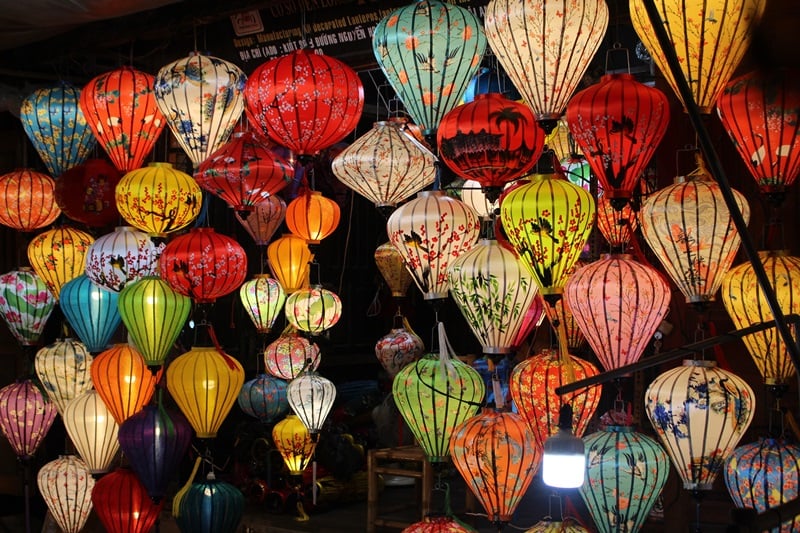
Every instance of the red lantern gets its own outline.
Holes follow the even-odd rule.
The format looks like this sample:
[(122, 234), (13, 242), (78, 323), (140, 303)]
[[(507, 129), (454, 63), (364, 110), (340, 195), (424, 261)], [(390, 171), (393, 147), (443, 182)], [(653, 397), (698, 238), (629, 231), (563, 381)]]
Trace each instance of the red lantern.
[(95, 484), (91, 495), (93, 506), (105, 530), (110, 533), (147, 533), (151, 531), (159, 517), (164, 500), (157, 504), (152, 501), (144, 487), (134, 472), (126, 468), (119, 468), (114, 471), (100, 478)]
[(414, 523), (403, 529), (401, 533), (470, 533), (475, 530), (466, 526), (453, 517), (433, 515), (425, 517), (423, 520)]
[(309, 245), (319, 244), (321, 240), (329, 236), (338, 226), (340, 219), (340, 208), (335, 201), (327, 198), (317, 191), (310, 191), (297, 197), (288, 204), (286, 212), (286, 224), (291, 233), (306, 240)]
[(116, 186), (122, 177), (122, 173), (104, 159), (89, 159), (83, 163), (73, 167), (61, 174), (56, 182), (55, 193), (55, 199), (64, 214), (71, 219), (93, 227), (102, 227), (109, 226), (118, 222), (120, 215), (117, 209), (115, 196)]
[(42, 228), (54, 222), (61, 212), (54, 195), (55, 181), (48, 175), (28, 169), (21, 169), (0, 176), (0, 224), (22, 231), (31, 231)]
[(251, 74), (245, 86), (246, 112), (250, 122), (256, 125), (272, 140), (301, 156), (312, 156), (319, 151), (340, 141), (356, 127), (362, 112), (364, 101), (364, 92), (362, 83), (354, 70), (337, 59), (316, 53), (308, 49), (301, 49), (263, 63)]
[(161, 275), (175, 291), (182, 295), (191, 297), (197, 303), (209, 303), (236, 290), (245, 280), (247, 272), (247, 259), (244, 249), (232, 238), (216, 233), (212, 227), (194, 228), (188, 233), (175, 238), (166, 245), (159, 260)]

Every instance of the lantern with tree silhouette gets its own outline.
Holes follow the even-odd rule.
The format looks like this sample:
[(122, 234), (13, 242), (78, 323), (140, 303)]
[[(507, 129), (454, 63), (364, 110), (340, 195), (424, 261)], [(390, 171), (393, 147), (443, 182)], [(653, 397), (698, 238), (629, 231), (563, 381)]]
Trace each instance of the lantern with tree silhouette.
[(312, 438), (310, 432), (300, 419), (294, 414), (289, 414), (273, 427), (272, 434), (273, 442), (283, 458), (285, 464), (291, 475), (301, 475), (312, 459), (317, 444)]

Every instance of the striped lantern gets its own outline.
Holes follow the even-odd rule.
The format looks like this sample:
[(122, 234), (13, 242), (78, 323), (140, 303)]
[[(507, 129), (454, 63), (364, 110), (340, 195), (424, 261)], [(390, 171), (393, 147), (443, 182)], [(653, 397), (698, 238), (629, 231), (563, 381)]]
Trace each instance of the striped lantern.
[(106, 349), (122, 321), (118, 306), (119, 293), (101, 287), (92, 282), (84, 273), (63, 285), (61, 292), (59, 305), (71, 328), (90, 352), (97, 353)]
[(342, 303), (337, 294), (318, 285), (307, 288), (299, 289), (287, 297), (284, 309), (285, 316), (290, 325), (300, 331), (313, 335), (320, 335), (334, 326), (341, 319), (342, 309)]
[(303, 370), (316, 370), (320, 363), (321, 354), (318, 345), (297, 334), (291, 327), (289, 331), (285, 331), (274, 341), (267, 345), (264, 354), (264, 360), (266, 371), (276, 377), (286, 380), (291, 380), (300, 375)]
[(119, 292), (128, 283), (138, 280), (145, 276), (156, 274), (157, 261), (160, 248), (155, 245), (148, 235), (129, 226), (115, 227), (114, 232), (98, 237), (90, 247), (86, 259), (86, 276), (94, 283), (112, 291)]
[(93, 387), (90, 368), (93, 362), (93, 357), (82, 342), (67, 338), (57, 340), (53, 343), (40, 349), (36, 354), (34, 361), (35, 370), (42, 387), (48, 398), (55, 406), (59, 413), (63, 414), (67, 404), (71, 400), (89, 390)]
[(316, 441), (324, 423), (331, 409), (336, 398), (336, 388), (333, 382), (313, 371), (306, 371), (289, 382), (286, 392), (289, 405), (292, 410), (306, 427), (311, 435), (312, 440)]
[(19, 459), (26, 461), (32, 458), (54, 422), (57, 412), (55, 405), (47, 400), (40, 390), (29, 378), (6, 386), (0, 389), (0, 429)]
[(79, 533), (86, 523), (93, 507), (91, 497), (95, 480), (85, 462), (73, 455), (66, 455), (45, 464), (39, 471), (37, 475), (37, 485), (50, 513), (63, 533)]
[(439, 515), (428, 515), (420, 521), (413, 523), (402, 530), (402, 533), (474, 533), (474, 528), (465, 525), (456, 518), (451, 516)]
[(244, 383), (237, 398), (238, 405), (245, 413), (267, 424), (283, 417), (290, 409), (287, 396), (287, 385), (286, 381), (268, 374), (260, 374), (255, 378)]
[(22, 267), (0, 275), (0, 314), (14, 337), (23, 346), (34, 346), (38, 344), (40, 336), (55, 306), (56, 300), (45, 282), (30, 267)]
[(256, 245), (261, 246), (266, 246), (272, 237), (283, 222), (285, 217), (286, 205), (285, 201), (279, 196), (269, 196), (263, 202), (253, 206), (252, 211), (240, 213), (234, 212), (235, 217), (253, 239)]
[(291, 413), (273, 427), (272, 432), (272, 438), (275, 446), (279, 451), (290, 474), (296, 476), (301, 475), (311, 461), (317, 444), (312, 438), (310, 432), (300, 419), (295, 414)]
[[(563, 325), (566, 335), (567, 346), (571, 350), (580, 350), (585, 344), (586, 340), (584, 335), (576, 321), (568, 302), (565, 298), (561, 298), (553, 304), (543, 305), (544, 311), (549, 321), (552, 328), (557, 332), (559, 328), (555, 324)], [(584, 262), (578, 261), (577, 265), (583, 266)]]
[(374, 253), (374, 259), (377, 267), (383, 278), (390, 290), (393, 298), (404, 298), (413, 280), (409, 271), (406, 269), (402, 255), (389, 241), (378, 246)]
[(154, 503), (148, 495), (145, 488), (139, 480), (136, 474), (128, 468), (118, 468), (97, 480), (92, 491), (92, 501), (94, 510), (106, 531), (110, 533), (148, 533), (152, 530), (159, 518), (163, 502)]
[(22, 169), (3, 174), (0, 178), (0, 224), (24, 232), (29, 232), (52, 224), (61, 215), (61, 210), (55, 199), (56, 182), (48, 175), (29, 169)]
[(310, 264), (314, 257), (305, 240), (300, 237), (290, 234), (286, 234), (267, 245), (267, 256), (270, 270), (272, 274), (280, 283), (286, 294), (290, 294), (300, 289), (308, 286)]
[(160, 372), (155, 374), (150, 372), (143, 357), (136, 349), (127, 344), (118, 344), (96, 356), (91, 366), (92, 381), (96, 390), (118, 424), (122, 424), (126, 419), (138, 412), (148, 404), (153, 396), (156, 385), (161, 376)]
[(179, 514), (175, 517), (180, 531), (196, 533), (235, 533), (243, 516), (245, 504), (245, 498), (241, 491), (233, 485), (216, 479), (213, 471), (206, 476), (206, 480), (192, 483), (179, 502)]
[(291, 233), (303, 239), (310, 245), (316, 245), (333, 233), (340, 223), (340, 208), (334, 200), (327, 198), (318, 191), (308, 191), (299, 195), (287, 205), (285, 219), (287, 227)]
[(597, 214), (596, 223), (597, 227), (609, 245), (612, 253), (625, 253), (626, 250), (638, 227), (637, 211), (635, 211), (631, 208), (630, 203), (626, 203), (620, 210), (615, 209), (610, 198), (602, 193), (597, 200)]
[(100, 395), (94, 390), (89, 390), (68, 402), (62, 414), (63, 422), (72, 443), (91, 474), (101, 474), (109, 471), (111, 464), (120, 448), (118, 438), (119, 426), (114, 419), (111, 411), (107, 408)]
[(61, 288), (65, 283), (84, 273), (87, 255), (90, 247), (94, 243), (94, 238), (86, 232), (67, 226), (60, 226), (36, 235), (28, 244), (27, 253), (29, 261), (33, 269), (46, 284), (53, 296), (58, 300)]
[(251, 319), (259, 334), (268, 334), (284, 307), (286, 295), (279, 282), (265, 274), (258, 274), (251, 280), (244, 282), (239, 289), (240, 300), (247, 314)]

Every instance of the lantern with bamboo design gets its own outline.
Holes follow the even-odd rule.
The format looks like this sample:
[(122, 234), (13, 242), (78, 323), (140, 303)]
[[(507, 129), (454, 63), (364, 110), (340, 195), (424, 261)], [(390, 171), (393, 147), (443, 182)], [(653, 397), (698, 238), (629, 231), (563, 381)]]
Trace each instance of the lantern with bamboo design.
[(74, 398), (90, 390), (93, 386), (90, 369), (94, 359), (82, 342), (67, 338), (57, 340), (53, 343), (38, 350), (34, 360), (35, 371), (44, 392), (57, 409), (59, 413), (63, 413), (68, 402)]
[(118, 432), (119, 427), (99, 394), (94, 390), (90, 390), (67, 402), (62, 414), (63, 422), (72, 443), (92, 474), (99, 474), (107, 472), (119, 449)]
[(151, 400), (161, 373), (154, 374), (150, 372), (141, 354), (134, 348), (127, 344), (118, 344), (94, 357), (91, 367), (92, 381), (96, 390), (118, 424), (122, 424), (126, 419), (140, 411)]
[(289, 380), (296, 378), (304, 369), (316, 370), (320, 363), (321, 355), (319, 347), (304, 337), (297, 334), (296, 330), (290, 326), (274, 341), (267, 346), (264, 352), (264, 360), (266, 371), (278, 378)]
[(285, 415), (290, 409), (287, 396), (287, 381), (268, 374), (261, 374), (255, 378), (244, 383), (238, 395), (237, 402), (240, 408), (247, 414), (267, 424)]
[(86, 276), (95, 284), (113, 291), (118, 292), (128, 283), (138, 280), (145, 276), (156, 274), (157, 261), (160, 248), (155, 245), (147, 234), (128, 226), (115, 227), (114, 232), (98, 237), (90, 247), (86, 259)]
[(28, 243), (27, 253), (29, 261), (33, 269), (46, 284), (57, 301), (63, 284), (84, 273), (86, 257), (94, 239), (91, 235), (83, 231), (67, 226), (60, 226), (37, 235)]
[(40, 336), (54, 308), (56, 301), (47, 284), (30, 267), (22, 267), (0, 275), (0, 314), (14, 337), (23, 346), (35, 346), (39, 341)]
[(313, 335), (320, 335), (338, 323), (342, 313), (342, 302), (336, 293), (323, 288), (319, 285), (315, 285), (309, 288), (299, 289), (287, 297), (284, 312), (289, 324), (298, 330)]
[(263, 334), (269, 333), (285, 304), (286, 294), (278, 281), (265, 274), (258, 274), (251, 280), (244, 282), (239, 289), (240, 300), (247, 314), (251, 319), (258, 333)]
[(96, 482), (92, 492), (92, 499), (93, 507), (101, 523), (108, 533), (147, 533), (151, 531), (159, 518), (163, 503), (154, 503), (148, 495), (146, 490), (133, 471), (127, 468), (118, 468), (102, 477)]
[(26, 461), (32, 458), (44, 438), (47, 434), (55, 419), (57, 412), (55, 405), (47, 400), (39, 389), (29, 378), (6, 386), (0, 389), (0, 429), (19, 459)]
[(295, 414), (289, 414), (274, 426), (272, 432), (273, 442), (281, 454), (285, 464), (291, 475), (301, 475), (312, 459), (316, 445), (308, 429)]
[(55, 186), (55, 199), (63, 214), (70, 219), (94, 227), (106, 227), (119, 223), (120, 215), (115, 201), (116, 187), (123, 174), (105, 159), (91, 158), (84, 162), (65, 171), (58, 179)]
[(306, 427), (311, 435), (312, 440), (316, 441), (324, 423), (331, 409), (336, 398), (336, 388), (333, 382), (313, 371), (306, 371), (289, 382), (286, 392), (289, 404), (292, 410)]
[(286, 294), (290, 294), (309, 285), (309, 268), (314, 256), (303, 238), (290, 234), (286, 234), (270, 243), (267, 247), (267, 254), (270, 270), (275, 278), (279, 281)]
[(55, 192), (56, 183), (50, 176), (30, 169), (21, 169), (4, 174), (0, 178), (0, 224), (24, 232), (28, 232), (48, 226), (56, 220), (62, 212), (55, 199)]
[(309, 191), (299, 195), (287, 205), (285, 221), (288, 229), (293, 234), (304, 239), (310, 245), (317, 245), (322, 240), (331, 235), (338, 226), (340, 219), (340, 208), (334, 200), (325, 197), (318, 191)]
[(238, 488), (231, 484), (217, 479), (213, 471), (208, 473), (204, 481), (192, 483), (179, 502), (179, 514), (175, 517), (181, 531), (203, 533), (236, 533), (244, 511), (245, 501), (244, 495)]
[(375, 354), (384, 369), (392, 379), (399, 371), (409, 364), (414, 362), (424, 353), (424, 344), (420, 337), (411, 330), (404, 316), (399, 311), (395, 314), (393, 325), (389, 333), (380, 338), (375, 345)]
[(63, 533), (79, 533), (86, 523), (93, 506), (91, 496), (95, 484), (95, 480), (85, 462), (73, 455), (65, 455), (45, 464), (39, 471), (37, 475), (37, 485), (46, 505), (51, 514)]
[(263, 202), (253, 206), (253, 210), (242, 213), (234, 212), (235, 217), (253, 239), (256, 245), (261, 246), (266, 246), (272, 237), (283, 222), (285, 217), (286, 205), (285, 201), (279, 196), (269, 196)]
[(118, 306), (119, 293), (101, 287), (92, 282), (84, 273), (62, 285), (59, 305), (68, 323), (77, 336), (86, 346), (89, 352), (96, 353), (103, 351), (108, 345), (122, 320)]

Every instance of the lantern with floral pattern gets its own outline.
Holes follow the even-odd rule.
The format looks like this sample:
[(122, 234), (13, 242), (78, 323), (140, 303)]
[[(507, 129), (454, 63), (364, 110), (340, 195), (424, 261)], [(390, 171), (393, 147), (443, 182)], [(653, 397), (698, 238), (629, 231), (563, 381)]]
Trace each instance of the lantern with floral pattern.
[(80, 342), (68, 338), (57, 340), (53, 343), (38, 350), (34, 360), (35, 369), (43, 390), (47, 395), (48, 399), (55, 405), (59, 413), (63, 413), (69, 401), (89, 390), (93, 387), (90, 368), (94, 358), (88, 351), (85, 345)]
[(51, 514), (63, 533), (79, 533), (86, 523), (93, 506), (91, 496), (95, 482), (85, 462), (73, 455), (66, 455), (45, 464), (39, 471), (37, 475), (37, 484), (40, 492)]
[(285, 201), (279, 196), (269, 196), (263, 202), (253, 206), (252, 211), (248, 211), (241, 213), (237, 212), (233, 213), (235, 217), (253, 239), (256, 245), (261, 246), (266, 246), (272, 237), (283, 222), (285, 217), (286, 205)]
[(56, 416), (57, 412), (55, 405), (47, 400), (39, 389), (31, 380), (27, 379), (6, 386), (0, 389), (0, 428), (17, 456), (22, 460), (31, 459), (49, 430)]
[(32, 239), (28, 245), (27, 252), (29, 261), (33, 269), (46, 284), (51, 293), (58, 301), (61, 288), (65, 283), (82, 274), (85, 269), (86, 257), (94, 239), (91, 235), (81, 230), (67, 226), (60, 226), (39, 234)]
[(237, 402), (240, 408), (247, 414), (265, 423), (270, 423), (284, 416), (290, 409), (287, 396), (287, 381), (268, 374), (261, 374), (255, 378), (244, 383), (238, 395)]
[(13, 270), (0, 276), (0, 314), (14, 337), (22, 346), (32, 346), (36, 345), (55, 305), (56, 301), (47, 284), (29, 267), (22, 267), (17, 270)]
[(147, 234), (128, 226), (115, 227), (114, 232), (98, 237), (90, 247), (86, 260), (86, 276), (93, 282), (102, 287), (118, 292), (128, 283), (138, 280), (145, 276), (156, 274), (157, 261), (160, 248), (155, 245)]
[(267, 346), (264, 352), (264, 361), (267, 372), (281, 379), (290, 380), (296, 378), (304, 369), (315, 370), (320, 363), (321, 354), (319, 347), (304, 337), (298, 335), (292, 327), (285, 331), (274, 341)]

